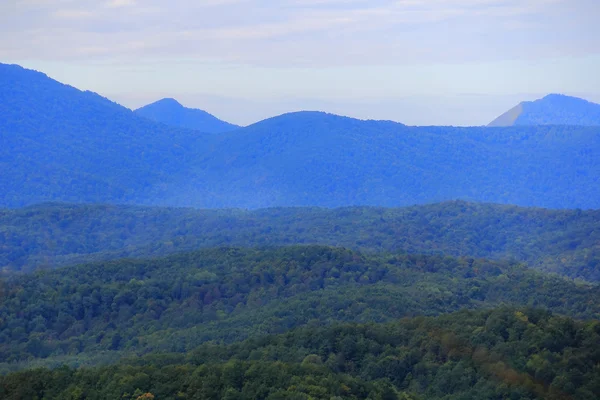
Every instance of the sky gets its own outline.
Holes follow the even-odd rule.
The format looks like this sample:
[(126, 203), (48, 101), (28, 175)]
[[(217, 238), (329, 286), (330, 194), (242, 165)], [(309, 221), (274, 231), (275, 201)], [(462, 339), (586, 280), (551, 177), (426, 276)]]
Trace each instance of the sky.
[(565, 93), (600, 103), (600, 0), (278, 0), (0, 0), (0, 62), (13, 63), (44, 72), (55, 79), (82, 89), (95, 91), (132, 109), (165, 97), (172, 97), (189, 107), (204, 109), (228, 121), (244, 125), (281, 113), (300, 110), (319, 110), (366, 119), (387, 119), (414, 125), (483, 125), (521, 101), (536, 99), (550, 93)]

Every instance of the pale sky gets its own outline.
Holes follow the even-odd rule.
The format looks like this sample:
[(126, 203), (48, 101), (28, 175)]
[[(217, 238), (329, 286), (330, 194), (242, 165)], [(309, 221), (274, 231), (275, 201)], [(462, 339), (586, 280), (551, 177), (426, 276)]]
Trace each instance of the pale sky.
[(600, 0), (281, 0), (277, 1), (251, 0), (0, 0), (0, 62), (17, 64), (44, 72), (56, 79), (82, 89), (95, 91), (133, 109), (164, 97), (174, 97), (188, 107), (202, 108), (233, 123), (246, 124), (285, 112), (304, 109), (321, 110), (361, 118), (388, 119), (414, 125), (483, 125), (522, 100), (532, 100), (548, 93), (566, 93), (600, 103)]

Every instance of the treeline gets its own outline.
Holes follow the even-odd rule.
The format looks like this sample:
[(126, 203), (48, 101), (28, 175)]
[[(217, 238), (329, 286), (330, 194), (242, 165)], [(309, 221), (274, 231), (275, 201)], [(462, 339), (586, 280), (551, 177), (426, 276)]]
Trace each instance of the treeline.
[(95, 364), (99, 359), (157, 351), (186, 352), (207, 341), (232, 342), (259, 334), (281, 333), (300, 325), (321, 326), (341, 321), (360, 322), (382, 322), (413, 315), (435, 315), (467, 308), (491, 307), (500, 304), (529, 305), (546, 308), (562, 314), (583, 318), (600, 317), (600, 287), (578, 284), (532, 271), (518, 264), (481, 259), (399, 254), (379, 255), (363, 254), (344, 249), (319, 246), (299, 246), (267, 250), (227, 248), (210, 249), (158, 259), (116, 261), (71, 267), (12, 277), (6, 281), (0, 299), (0, 359), (3, 370), (33, 366), (36, 359), (47, 359), (46, 366), (68, 361), (73, 364)]
[(600, 325), (599, 321), (581, 322), (535, 308), (503, 308), (482, 311), (465, 311), (438, 317), (416, 317), (384, 324), (340, 325), (318, 328), (302, 328), (280, 335), (253, 338), (231, 345), (206, 344), (186, 354), (156, 354), (125, 360), (115, 366), (74, 369), (63, 367), (55, 370), (39, 369), (14, 373), (0, 378), (0, 396), (8, 400), (28, 398), (61, 399), (249, 399), (415, 399), (508, 399), (593, 400), (600, 391)]
[(335, 209), (307, 208), (287, 208), (250, 211), (238, 210), (204, 210), (123, 206), (50, 204), (14, 210), (0, 210), (0, 267), (8, 271), (33, 269), (128, 257), (144, 257), (159, 256), (206, 247), (229, 246), (282, 246), (296, 244), (318, 244), (338, 246), (364, 251), (439, 254), (497, 259), (514, 259), (545, 271), (596, 282), (600, 280), (600, 211), (550, 210), (455, 201), (430, 205), (391, 209), (368, 207), (355, 207)]

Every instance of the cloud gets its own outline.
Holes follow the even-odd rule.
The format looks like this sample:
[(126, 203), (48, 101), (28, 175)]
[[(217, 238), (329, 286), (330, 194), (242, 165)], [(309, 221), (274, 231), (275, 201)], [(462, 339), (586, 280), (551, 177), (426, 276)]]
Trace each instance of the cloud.
[(13, 59), (41, 58), (46, 59), (77, 59), (90, 56), (117, 59), (154, 59), (166, 57), (192, 57), (202, 60), (280, 66), (325, 66), (349, 64), (397, 64), (465, 61), (470, 62), (522, 58), (554, 57), (558, 55), (600, 53), (600, 42), (594, 39), (600, 34), (600, 29), (592, 16), (600, 13), (600, 4), (595, 0), (299, 0), (282, 0), (275, 2), (264, 0), (173, 0), (168, 3), (161, 0), (106, 0), (13, 0), (15, 7), (9, 8), (0, 17), (0, 56)]
[(88, 10), (74, 9), (62, 9), (51, 12), (51, 15), (56, 18), (63, 19), (76, 19), (89, 18), (94, 16), (93, 12)]
[(137, 5), (136, 4), (136, 0), (110, 0), (106, 5), (107, 7), (112, 8), (128, 7)]

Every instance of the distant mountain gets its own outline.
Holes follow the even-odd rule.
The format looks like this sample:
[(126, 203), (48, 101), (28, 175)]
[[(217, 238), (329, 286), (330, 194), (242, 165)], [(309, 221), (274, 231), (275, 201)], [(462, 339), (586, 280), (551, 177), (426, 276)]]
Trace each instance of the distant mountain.
[(41, 73), (12, 65), (0, 64), (0, 187), (0, 205), (15, 206), (51, 200), (82, 202), (142, 202), (159, 193), (161, 184), (187, 169), (208, 139), (201, 133), (167, 127), (138, 116), (131, 111), (94, 93), (81, 91), (53, 80)]
[(600, 126), (600, 105), (579, 98), (556, 94), (551, 94), (541, 99), (530, 102), (523, 102), (505, 113), (487, 125), (493, 127), (513, 126), (536, 125), (569, 125), (592, 126)]
[(257, 208), (279, 206), (318, 206), (331, 207), (357, 205), (400, 206), (457, 199), (555, 208), (600, 208), (600, 127), (520, 127), (496, 128), (409, 127), (389, 121), (365, 121), (317, 112), (290, 113), (230, 132), (211, 134), (171, 127), (151, 121), (94, 93), (83, 92), (55, 81), (40, 73), (9, 65), (0, 65), (0, 206), (12, 207), (48, 201), (123, 203), (221, 208), (226, 207)]
[(230, 131), (239, 128), (239, 126), (221, 120), (203, 110), (187, 108), (183, 106), (174, 99), (166, 98), (145, 106), (136, 110), (136, 114), (154, 121), (162, 123), (169, 126), (196, 130), (209, 133), (218, 133)]
[(396, 123), (381, 121), (364, 121), (317, 112), (298, 112), (269, 119), (231, 133), (220, 135), (219, 141), (205, 156), (200, 167), (188, 181), (177, 184), (179, 192), (169, 198), (161, 199), (161, 203), (185, 206), (259, 208), (277, 206), (313, 206), (337, 207), (349, 205), (400, 206), (456, 199), (555, 208), (600, 208), (600, 128), (584, 127), (520, 127), (498, 128), (411, 127)]

